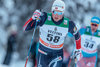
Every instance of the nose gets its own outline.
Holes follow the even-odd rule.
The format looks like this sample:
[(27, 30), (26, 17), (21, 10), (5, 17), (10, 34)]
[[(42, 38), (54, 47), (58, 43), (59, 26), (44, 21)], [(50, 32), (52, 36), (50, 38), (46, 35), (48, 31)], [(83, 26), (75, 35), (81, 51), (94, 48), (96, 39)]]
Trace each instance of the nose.
[(56, 14), (55, 17), (58, 17), (58, 14)]

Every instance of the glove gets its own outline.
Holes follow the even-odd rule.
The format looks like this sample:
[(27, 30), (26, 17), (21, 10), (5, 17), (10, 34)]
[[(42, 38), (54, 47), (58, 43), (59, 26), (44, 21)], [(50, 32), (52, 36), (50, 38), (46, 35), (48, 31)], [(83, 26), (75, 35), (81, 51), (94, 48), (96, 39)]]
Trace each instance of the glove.
[(42, 14), (43, 13), (39, 10), (35, 10), (35, 12), (33, 14), (32, 19), (37, 21), (38, 23), (40, 21), (40, 17)]
[(74, 53), (74, 57), (75, 61), (76, 62), (80, 60), (82, 56), (81, 53), (81, 49), (75, 49)]

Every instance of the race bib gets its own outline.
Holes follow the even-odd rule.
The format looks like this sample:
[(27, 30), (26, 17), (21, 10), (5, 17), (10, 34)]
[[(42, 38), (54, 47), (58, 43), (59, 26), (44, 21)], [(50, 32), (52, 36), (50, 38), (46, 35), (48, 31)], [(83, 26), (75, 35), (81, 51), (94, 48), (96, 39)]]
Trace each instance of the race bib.
[(95, 41), (90, 40), (86, 39), (84, 45), (85, 48), (89, 49), (93, 49), (95, 44), (96, 44)]

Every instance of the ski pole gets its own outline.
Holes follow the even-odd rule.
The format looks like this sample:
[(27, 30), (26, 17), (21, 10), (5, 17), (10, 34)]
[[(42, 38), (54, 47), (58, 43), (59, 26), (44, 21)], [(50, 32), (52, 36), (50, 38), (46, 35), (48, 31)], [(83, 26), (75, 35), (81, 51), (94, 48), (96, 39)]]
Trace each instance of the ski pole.
[(75, 44), (73, 47), (73, 49), (71, 53), (69, 58), (69, 62), (68, 67), (70, 67), (72, 61), (74, 49), (75, 48)]
[(36, 30), (37, 24), (37, 20), (35, 26), (33, 33), (31, 41), (30, 46), (27, 57), (25, 64), (25, 67), (27, 66), (27, 64), (30, 53), (33, 41), (35, 32)]

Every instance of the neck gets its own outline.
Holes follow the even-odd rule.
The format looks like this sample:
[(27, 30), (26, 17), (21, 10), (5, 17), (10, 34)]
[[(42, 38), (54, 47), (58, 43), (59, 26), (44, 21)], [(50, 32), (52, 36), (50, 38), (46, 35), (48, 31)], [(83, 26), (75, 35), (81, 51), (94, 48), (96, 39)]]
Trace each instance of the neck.
[(92, 31), (92, 34), (94, 34), (94, 31)]
[(93, 34), (98, 30), (92, 30), (92, 34)]

